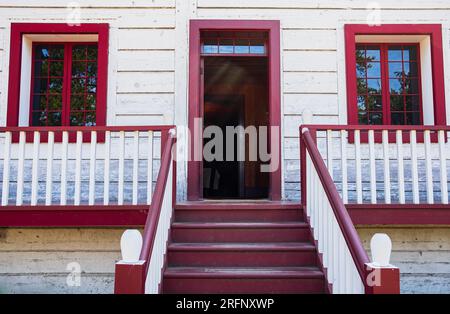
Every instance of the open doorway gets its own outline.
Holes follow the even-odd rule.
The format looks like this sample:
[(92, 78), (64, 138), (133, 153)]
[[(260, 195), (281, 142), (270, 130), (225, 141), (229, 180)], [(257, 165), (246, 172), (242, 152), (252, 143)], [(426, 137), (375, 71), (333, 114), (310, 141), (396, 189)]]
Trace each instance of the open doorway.
[[(234, 134), (232, 152), (234, 152), (233, 160), (226, 160), (227, 152), (230, 148), (226, 144), (231, 139), (227, 137), (226, 127), (239, 127), (246, 128), (253, 125), (256, 129), (258, 137), (259, 126), (269, 126), (268, 93), (268, 62), (266, 56), (202, 56), (203, 123), (204, 127), (215, 126), (221, 129), (224, 139), (222, 149), (224, 160), (203, 161), (203, 198), (236, 199), (246, 199), (268, 198), (270, 178), (268, 172), (261, 172), (261, 164), (260, 155), (257, 153), (257, 160), (251, 161), (249, 157), (249, 136), (242, 137)], [(245, 160), (238, 160), (237, 152), (245, 146)], [(212, 139), (204, 139), (205, 146)]]

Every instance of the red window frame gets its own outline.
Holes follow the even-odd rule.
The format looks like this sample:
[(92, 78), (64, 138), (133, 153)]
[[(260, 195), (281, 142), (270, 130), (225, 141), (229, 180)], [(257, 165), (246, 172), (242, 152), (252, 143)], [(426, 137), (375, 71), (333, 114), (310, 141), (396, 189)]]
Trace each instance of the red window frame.
[(72, 26), (62, 23), (11, 23), (10, 53), (9, 72), (8, 95), (7, 117), (6, 126), (11, 127), (18, 126), (19, 117), (21, 68), (22, 49), (23, 35), (40, 34), (52, 35), (61, 34), (93, 34), (98, 35), (98, 39), (97, 86), (96, 121), (96, 126), (106, 126), (106, 120), (107, 82), (108, 60), (109, 30), (109, 24), (105, 23), (95, 24), (81, 24), (77, 26)]
[[(37, 127), (32, 124), (34, 108), (33, 107), (33, 96), (36, 96), (33, 90), (35, 75), (34, 77), (35, 69), (35, 48), (40, 45), (57, 46), (64, 46), (63, 73), (62, 80), (63, 78), (61, 96), (62, 96), (61, 119), (61, 126), (70, 126), (71, 105), (72, 85), (71, 87), (72, 75), (72, 64), (73, 62), (72, 47), (78, 45), (83, 46), (96, 45), (98, 50), (98, 42), (32, 42), (32, 68), (31, 72), (30, 105), (29, 126)], [(77, 112), (82, 112), (95, 111), (97, 114), (97, 89), (95, 95), (96, 103), (95, 110), (82, 110)], [(77, 62), (86, 61), (93, 61), (95, 60), (76, 60)], [(93, 78), (86, 75), (85, 79)], [(95, 62), (98, 63), (98, 55)], [(95, 77), (97, 82), (98, 74)], [(85, 90), (84, 94), (86, 94)]]
[(349, 125), (358, 125), (357, 91), (356, 64), (355, 60), (356, 40), (356, 35), (426, 35), (430, 36), (430, 42), (432, 70), (434, 109), (434, 125), (446, 125), (445, 86), (443, 52), (442, 24), (385, 24), (377, 26), (372, 26), (365, 24), (347, 24), (344, 26), (345, 36), (346, 74), (347, 92), (347, 112)]
[[(381, 112), (383, 116), (382, 119), (383, 124), (388, 125), (392, 125), (392, 121), (391, 112), (392, 114), (391, 103), (390, 82), (393, 78), (389, 74), (389, 62), (397, 63), (401, 63), (403, 68), (405, 61), (402, 54), (402, 59), (395, 61), (388, 60), (388, 53), (391, 46), (409, 47), (416, 46), (416, 59), (411, 61), (416, 62), (417, 72), (417, 76), (413, 77), (418, 81), (418, 92), (415, 94), (403, 94), (398, 95), (403, 97), (403, 104), (406, 105), (406, 96), (418, 96), (419, 102), (419, 111), (407, 111), (405, 108), (401, 111), (393, 111), (397, 113), (403, 113), (404, 115), (409, 112), (419, 112), (419, 124), (414, 125), (423, 125), (423, 109), (421, 73), (420, 58), (420, 47), (419, 43), (356, 43), (356, 46), (366, 46), (379, 47), (380, 55), (380, 60), (375, 62), (380, 63), (380, 77), (369, 77), (366, 71), (365, 75), (365, 79), (381, 79), (381, 85), (382, 111), (374, 111), (377, 113)], [(357, 98), (362, 95), (357, 90)], [(365, 97), (369, 97), (370, 95), (367, 90)], [(363, 125), (372, 125), (360, 123), (358, 118), (358, 124)], [(368, 114), (373, 111), (369, 110), (365, 110)], [(355, 57), (355, 64), (357, 63), (356, 56)], [(398, 125), (407, 125), (406, 123)]]

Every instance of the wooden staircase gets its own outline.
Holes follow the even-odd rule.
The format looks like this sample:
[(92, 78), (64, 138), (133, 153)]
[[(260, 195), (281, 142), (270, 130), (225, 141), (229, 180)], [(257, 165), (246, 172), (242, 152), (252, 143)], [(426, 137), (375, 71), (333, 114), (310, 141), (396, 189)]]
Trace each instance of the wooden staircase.
[(320, 265), (316, 247), (312, 238), (309, 226), (304, 220), (303, 213), (299, 205), (279, 202), (244, 202), (240, 203), (220, 202), (192, 202), (176, 205), (171, 230), (171, 240), (168, 247), (166, 267), (163, 274), (162, 293), (326, 293), (326, 280)]

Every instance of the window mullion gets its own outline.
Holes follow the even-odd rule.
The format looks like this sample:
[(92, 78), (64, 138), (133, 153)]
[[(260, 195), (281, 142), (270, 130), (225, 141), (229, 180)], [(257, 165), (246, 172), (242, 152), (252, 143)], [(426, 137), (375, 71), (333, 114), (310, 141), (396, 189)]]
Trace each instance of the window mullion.
[(381, 44), (380, 47), (381, 75), (382, 79), (382, 88), (383, 110), (383, 124), (391, 125), (390, 112), (390, 104), (389, 81), (389, 72), (387, 52), (388, 50), (388, 44)]
[(70, 104), (71, 84), (72, 52), (72, 44), (68, 42), (65, 46), (64, 68), (63, 97), (62, 120), (62, 125), (70, 125)]

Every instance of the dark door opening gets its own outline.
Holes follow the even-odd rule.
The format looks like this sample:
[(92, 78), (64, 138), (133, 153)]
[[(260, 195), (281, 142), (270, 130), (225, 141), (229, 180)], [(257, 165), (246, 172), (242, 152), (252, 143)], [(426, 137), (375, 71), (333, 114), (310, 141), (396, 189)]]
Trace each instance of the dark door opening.
[[(211, 161), (203, 160), (203, 197), (224, 199), (243, 198), (253, 199), (262, 198), (268, 198), (269, 186), (269, 173), (261, 171), (260, 167), (262, 163), (259, 152), (256, 161), (249, 160), (249, 137), (245, 136), (240, 142), (237, 135), (234, 139), (234, 152), (235, 158), (231, 161), (226, 161), (226, 126), (240, 127), (254, 126), (258, 131), (260, 126), (269, 126), (268, 97), (268, 63), (266, 57), (245, 57), (231, 56), (227, 57), (209, 56), (202, 59), (203, 69), (203, 123), (205, 128), (212, 125), (216, 126), (222, 130), (224, 140), (222, 149), (224, 160), (220, 161), (215, 160)], [(245, 145), (245, 161), (237, 160), (238, 145)], [(204, 139), (204, 145), (214, 139)]]

